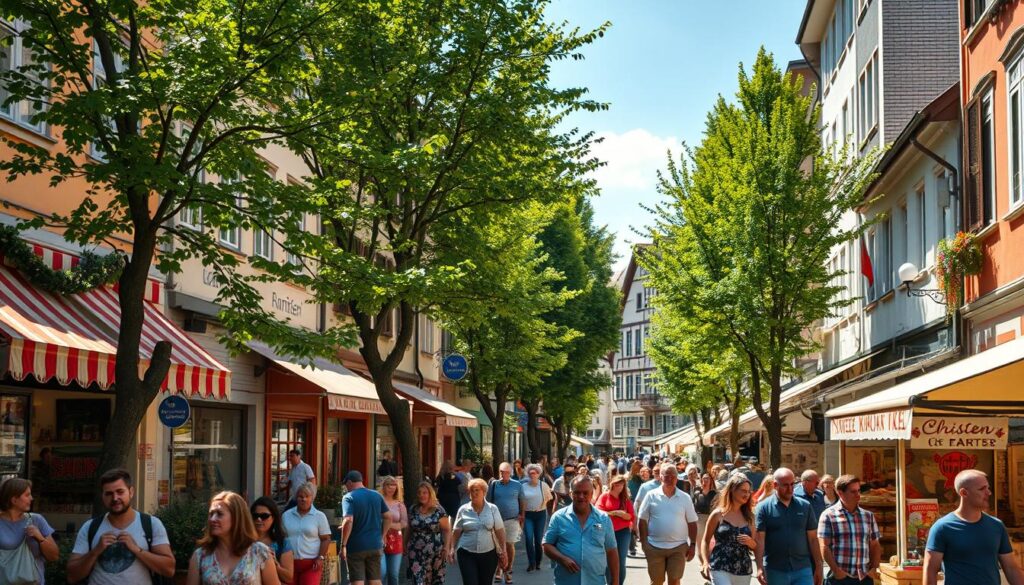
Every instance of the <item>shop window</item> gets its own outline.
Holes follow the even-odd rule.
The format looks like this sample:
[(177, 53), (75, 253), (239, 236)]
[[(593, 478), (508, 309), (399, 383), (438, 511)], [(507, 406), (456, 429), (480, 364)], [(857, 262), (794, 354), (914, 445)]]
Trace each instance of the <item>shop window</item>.
[(394, 435), (390, 424), (377, 424), (375, 432), (375, 442), (374, 451), (375, 455), (374, 466), (375, 470), (379, 465), (385, 451), (391, 452), (391, 459), (401, 465), (401, 458), (398, 451)]
[(311, 422), (307, 420), (290, 420), (278, 419), (272, 421), (272, 427), (270, 441), (270, 469), (271, 491), (277, 501), (286, 502), (288, 498), (287, 489), (289, 472), (291, 467), (288, 461), (288, 452), (297, 448), (302, 454), (302, 459), (312, 465), (312, 454), (306, 451), (305, 445), (309, 444)]
[(244, 418), (241, 410), (192, 406), (192, 415), (187, 423), (173, 431), (173, 464), (172, 493), (204, 500), (225, 489), (241, 493), (245, 491), (243, 467), (244, 450), (243, 445)]
[(27, 469), (27, 438), (28, 424), (27, 415), (29, 411), (28, 398), (24, 396), (10, 395), (0, 395), (0, 483), (11, 477), (25, 477)]

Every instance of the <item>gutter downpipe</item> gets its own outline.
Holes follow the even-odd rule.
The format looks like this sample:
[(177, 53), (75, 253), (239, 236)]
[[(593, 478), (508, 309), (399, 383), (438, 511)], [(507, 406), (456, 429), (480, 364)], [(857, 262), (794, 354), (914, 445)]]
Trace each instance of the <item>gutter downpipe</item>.
[[(960, 208), (961, 193), (960, 174), (957, 168), (939, 155), (922, 144), (917, 140), (920, 128), (910, 137), (910, 143), (926, 156), (933, 160), (950, 172), (953, 180), (953, 187), (951, 195), (954, 211), (954, 225), (955, 231), (959, 231), (961, 227)], [(952, 338), (949, 348), (960, 347), (962, 331), (960, 312), (957, 306), (957, 317), (952, 320)]]

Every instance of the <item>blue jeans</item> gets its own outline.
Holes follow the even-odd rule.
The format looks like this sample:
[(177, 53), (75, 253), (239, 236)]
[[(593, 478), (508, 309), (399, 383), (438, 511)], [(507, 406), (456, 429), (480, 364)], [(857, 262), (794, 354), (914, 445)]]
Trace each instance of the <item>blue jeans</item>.
[(768, 585), (813, 585), (814, 581), (814, 574), (811, 566), (806, 568), (789, 571), (765, 569), (766, 576)]
[(631, 529), (628, 527), (615, 531), (615, 536), (619, 558), (619, 579), (618, 583), (612, 583), (610, 571), (606, 573), (608, 585), (623, 585), (625, 580), (626, 570), (626, 562), (628, 550), (630, 543)]
[(399, 581), (399, 572), (403, 556), (402, 552), (395, 554), (383, 554), (381, 557), (381, 569), (382, 583), (385, 585), (398, 585)]
[(525, 545), (529, 566), (538, 567), (543, 558), (542, 547), (542, 541), (546, 525), (547, 516), (547, 512), (542, 510), (533, 512), (527, 511), (524, 516), (524, 533)]

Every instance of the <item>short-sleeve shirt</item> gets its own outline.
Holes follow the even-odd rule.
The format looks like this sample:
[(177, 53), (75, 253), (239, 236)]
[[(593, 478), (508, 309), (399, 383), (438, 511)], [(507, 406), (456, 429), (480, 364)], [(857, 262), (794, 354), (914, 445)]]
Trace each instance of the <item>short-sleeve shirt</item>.
[(295, 559), (300, 560), (316, 559), (320, 554), (320, 536), (331, 534), (330, 527), (326, 517), (322, 512), (311, 506), (310, 510), (305, 514), (300, 514), (298, 508), (291, 508), (282, 514), (282, 523), (287, 533)]
[(816, 489), (813, 493), (808, 495), (804, 489), (802, 483), (798, 483), (794, 488), (794, 496), (802, 499), (810, 504), (815, 516), (815, 522), (817, 522), (828, 506), (823, 491)]
[(344, 517), (351, 517), (352, 526), (349, 539), (346, 546), (347, 552), (354, 553), (371, 550), (383, 550), (383, 514), (389, 514), (390, 510), (383, 497), (378, 492), (362, 487), (349, 492), (342, 498), (342, 512)]
[(765, 533), (764, 558), (764, 567), (772, 570), (791, 571), (812, 567), (812, 559), (806, 532), (817, 530), (817, 524), (814, 513), (809, 503), (801, 498), (793, 497), (788, 506), (783, 504), (775, 493), (758, 504), (756, 512), (756, 531)]
[[(48, 523), (43, 516), (34, 513), (25, 515), (17, 522), (11, 522), (0, 518), (0, 550), (12, 550), (20, 546), (26, 538), (25, 531), (30, 522), (38, 529), (44, 538), (48, 537), (53, 534), (54, 530)], [(28, 538), (28, 546), (36, 562), (40, 580), (39, 585), (45, 585), (45, 574), (44, 559), (41, 553), (38, 542), (33, 538)]]
[(299, 487), (304, 484), (315, 478), (312, 468), (303, 461), (301, 461), (289, 471), (289, 498), (295, 499)]
[(641, 484), (634, 499), (634, 505), (638, 510), (646, 495), (652, 491), (660, 487), (661, 484), (660, 479), (655, 478), (647, 481)]
[(861, 580), (865, 578), (870, 568), (870, 542), (880, 539), (880, 533), (872, 512), (859, 507), (853, 512), (846, 509), (841, 502), (826, 509), (819, 519), (817, 534), (820, 539), (827, 539), (836, 564), (845, 572)]
[(479, 514), (474, 509), (472, 503), (463, 504), (457, 512), (453, 526), (453, 531), (458, 530), (462, 531), (456, 548), (465, 550), (472, 553), (485, 553), (495, 549), (495, 537), (493, 532), (499, 530), (504, 531), (504, 527), (499, 510), (495, 505), (484, 501), (484, 506)]
[[(611, 511), (621, 510), (626, 512), (633, 518), (635, 518), (635, 511), (632, 503), (628, 497), (618, 498), (614, 496), (611, 493), (607, 492), (600, 495), (596, 506), (603, 512), (607, 513)], [(613, 526), (613, 530), (617, 531), (629, 528), (632, 524), (631, 520), (626, 520), (621, 518), (609, 516)]]
[(507, 484), (499, 480), (493, 481), (490, 485), (487, 494), (487, 500), (496, 505), (500, 512), (503, 520), (509, 520), (518, 518), (520, 511), (520, 498), (524, 484), (510, 479)]
[[(89, 577), (88, 585), (123, 585), (127, 583), (134, 585), (150, 585), (152, 581), (150, 570), (130, 552), (125, 544), (116, 542), (104, 550), (99, 556)], [(113, 527), (106, 516), (104, 516), (92, 542), (88, 542), (89, 526), (96, 520), (91, 519), (85, 522), (79, 530), (73, 550), (73, 554), (86, 554), (98, 545), (103, 535), (109, 532), (119, 533), (124, 532), (128, 533), (142, 550), (149, 550), (142, 525), (140, 513), (135, 511), (135, 518), (129, 526), (122, 530)], [(159, 519), (152, 517), (152, 546), (170, 545), (166, 529)]]
[(536, 512), (545, 510), (545, 500), (549, 500), (551, 496), (550, 493), (551, 488), (544, 482), (539, 480), (536, 486), (532, 485), (529, 479), (524, 479), (521, 484), (521, 505), (526, 512)]
[(954, 513), (949, 513), (938, 520), (930, 529), (926, 549), (943, 554), (942, 568), (946, 585), (981, 584), (1000, 583), (998, 556), (1013, 552), (1006, 529), (1002, 521), (984, 513), (978, 522), (967, 522)]
[(543, 537), (543, 543), (553, 545), (560, 552), (575, 561), (580, 568), (578, 573), (572, 574), (560, 564), (555, 564), (554, 577), (554, 585), (583, 585), (599, 583), (603, 585), (608, 566), (606, 551), (616, 549), (616, 544), (613, 526), (608, 516), (593, 506), (585, 524), (581, 526), (579, 519), (571, 505), (554, 513)]
[(638, 519), (648, 521), (648, 544), (661, 549), (671, 549), (689, 542), (688, 525), (699, 521), (690, 496), (681, 489), (677, 487), (671, 496), (665, 494), (663, 489), (651, 490), (644, 498), (638, 511)]

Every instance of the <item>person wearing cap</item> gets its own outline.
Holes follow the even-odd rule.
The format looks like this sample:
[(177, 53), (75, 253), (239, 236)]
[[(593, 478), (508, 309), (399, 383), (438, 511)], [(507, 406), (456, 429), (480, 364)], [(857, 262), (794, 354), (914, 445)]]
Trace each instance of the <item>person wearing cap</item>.
[(331, 530), (326, 516), (313, 506), (317, 486), (308, 482), (298, 486), (296, 493), (296, 506), (285, 511), (282, 516), (282, 522), (288, 535), (294, 558), (294, 585), (318, 585), (321, 579), (325, 558), (330, 542)]
[(381, 561), (384, 544), (383, 536), (390, 527), (391, 517), (390, 510), (383, 497), (375, 491), (364, 487), (362, 473), (353, 469), (347, 473), (344, 479), (344, 484), (347, 491), (342, 500), (342, 545), (339, 557), (347, 563), (349, 582), (353, 585), (381, 585), (382, 581)]

